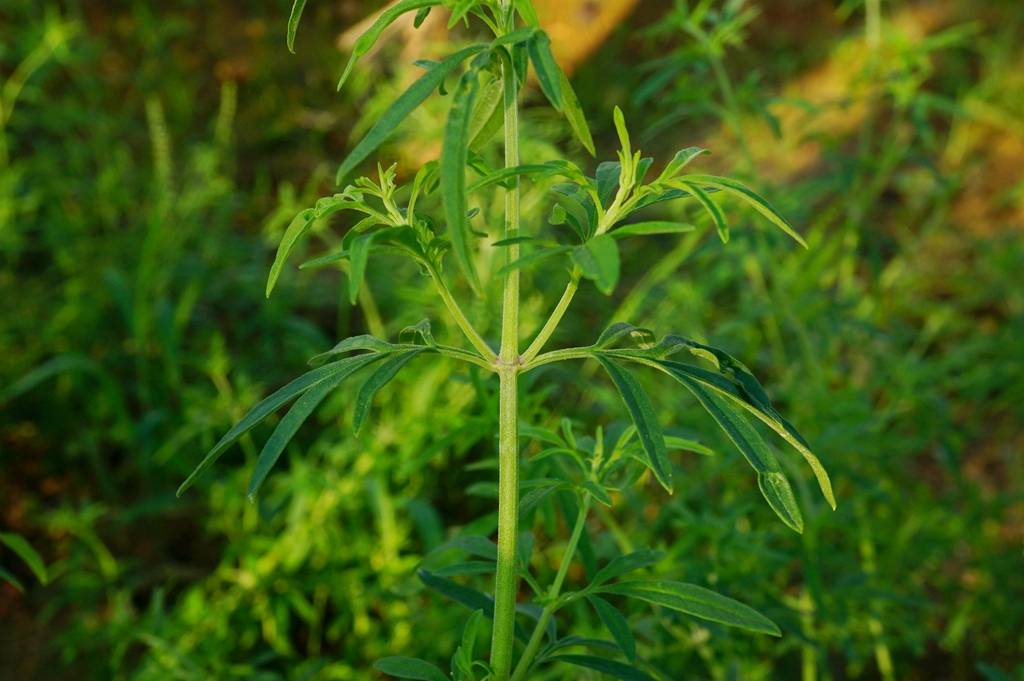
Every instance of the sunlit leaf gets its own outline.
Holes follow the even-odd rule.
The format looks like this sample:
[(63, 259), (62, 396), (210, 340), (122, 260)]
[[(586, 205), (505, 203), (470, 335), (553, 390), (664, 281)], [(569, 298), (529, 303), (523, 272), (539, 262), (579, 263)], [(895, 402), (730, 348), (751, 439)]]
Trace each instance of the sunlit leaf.
[(441, 84), (451, 71), (468, 58), (486, 49), (486, 45), (473, 45), (457, 52), (439, 62), (410, 86), (391, 106), (378, 117), (374, 125), (367, 134), (352, 150), (340, 166), (336, 176), (338, 185), (388, 137), (409, 114), (414, 110)]
[(643, 236), (663, 234), (675, 234), (695, 231), (695, 227), (692, 224), (663, 221), (647, 221), (622, 226), (615, 229), (610, 233), (613, 238), (621, 238), (631, 236)]
[(630, 581), (606, 585), (597, 590), (603, 593), (610, 593), (644, 601), (703, 619), (760, 633), (781, 636), (781, 632), (776, 624), (748, 606), (705, 588), (686, 583), (667, 581)]
[(439, 5), (442, 0), (400, 0), (383, 11), (382, 11), (367, 31), (354, 42), (352, 54), (337, 85), (337, 89), (341, 90), (357, 60), (371, 50), (386, 28), (402, 15), (408, 12)]
[(287, 46), (290, 52), (294, 54), (295, 50), (294, 46), (297, 29), (307, 0), (294, 0), (294, 2), (289, 16), (287, 26)]
[(729, 227), (726, 218), (718, 205), (700, 185), (689, 182), (680, 183), (685, 187), (702, 206), (711, 217), (715, 226), (722, 243), (728, 243), (729, 239)]
[(593, 281), (599, 290), (606, 295), (610, 295), (618, 282), (620, 271), (620, 260), (618, 247), (613, 238), (607, 234), (600, 234), (591, 239), (584, 244), (573, 249), (572, 258), (580, 268), (583, 277)]
[(796, 231), (768, 201), (745, 185), (730, 178), (708, 175), (686, 175), (679, 178), (687, 183), (697, 183), (703, 185), (708, 185), (737, 196), (746, 202), (806, 249), (807, 244)]

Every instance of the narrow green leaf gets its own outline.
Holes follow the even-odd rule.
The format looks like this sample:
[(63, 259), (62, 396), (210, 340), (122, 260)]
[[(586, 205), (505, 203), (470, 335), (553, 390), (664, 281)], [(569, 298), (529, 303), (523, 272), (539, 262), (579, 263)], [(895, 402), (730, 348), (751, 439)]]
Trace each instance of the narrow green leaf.
[(414, 18), (413, 25), (414, 29), (419, 29), (429, 16), (433, 7), (430, 6), (419, 9)]
[(688, 183), (695, 183), (706, 184), (737, 196), (745, 201), (775, 225), (806, 249), (808, 245), (796, 231), (768, 201), (745, 185), (730, 178), (708, 175), (685, 175), (681, 179)]
[(645, 568), (655, 564), (664, 557), (664, 553), (650, 549), (642, 549), (634, 552), (616, 557), (597, 572), (592, 580), (590, 588), (593, 588), (630, 572)]
[(491, 597), (480, 592), (447, 579), (441, 578), (426, 570), (421, 569), (416, 572), (420, 580), (429, 588), (473, 610), (482, 610), (488, 618), (493, 619), (494, 613), (494, 602)]
[(470, 237), (470, 229), (467, 217), (466, 168), (468, 153), (470, 120), (480, 80), (476, 71), (470, 70), (461, 77), (455, 92), (445, 131), (440, 164), (440, 186), (447, 227), (456, 260), (473, 289), (479, 291), (480, 285), (473, 259)]
[(803, 532), (803, 520), (794, 496), (774, 454), (741, 410), (726, 398), (706, 389), (691, 377), (677, 376), (677, 380), (689, 389), (737, 447), (758, 474), (759, 487), (770, 506), (788, 527), (799, 533)]
[(401, 0), (380, 13), (369, 29), (358, 38), (353, 46), (352, 54), (337, 85), (337, 90), (341, 90), (358, 59), (369, 52), (388, 26), (392, 24), (397, 18), (409, 11), (419, 10), (441, 4), (441, 0)]
[(537, 249), (523, 256), (515, 261), (504, 266), (497, 271), (497, 276), (503, 276), (510, 272), (552, 257), (570, 252), (573, 248), (566, 246), (560, 246), (558, 247)]
[(297, 29), (307, 0), (294, 0), (287, 24), (287, 46), (289, 51), (294, 54), (295, 50), (294, 46)]
[(546, 177), (559, 174), (563, 171), (557, 167), (549, 164), (525, 164), (522, 165), (498, 169), (475, 181), (468, 186), (468, 191), (473, 192), (497, 184), (501, 184), (521, 176), (535, 176)]
[(349, 294), (350, 304), (355, 305), (364, 279), (368, 258), (376, 232), (370, 232), (353, 239), (349, 253), (350, 264), (349, 277)]
[(597, 613), (600, 619), (628, 660), (635, 665), (636, 659), (636, 642), (630, 627), (625, 617), (613, 606), (605, 600), (597, 596), (591, 595), (586, 597), (588, 601)]
[(278, 247), (268, 278), (265, 292), (265, 296), (269, 298), (275, 286), (283, 267), (296, 243), (308, 230), (313, 223), (315, 213), (313, 209), (304, 209), (297, 214), (287, 228)]
[(664, 435), (656, 417), (651, 401), (636, 378), (629, 372), (600, 352), (593, 355), (607, 372), (616, 386), (629, 412), (648, 460), (648, 465), (661, 485), (672, 494), (672, 471), (665, 446)]
[(624, 681), (656, 681), (653, 677), (640, 670), (617, 661), (594, 656), (580, 655), (557, 655), (547, 658), (549, 662), (560, 662), (594, 670)]
[(401, 347), (367, 334), (345, 338), (328, 351), (317, 355), (309, 360), (309, 365), (317, 365), (328, 359), (351, 352), (363, 350), (380, 353), (390, 353)]
[(583, 277), (593, 281), (599, 290), (606, 295), (610, 295), (617, 284), (620, 273), (620, 258), (617, 244), (609, 234), (601, 234), (594, 237), (581, 246), (575, 248), (572, 252), (572, 257), (575, 263), (580, 267)]
[(622, 150), (623, 158), (629, 159), (632, 155), (632, 148), (629, 133), (625, 122), (624, 115), (620, 107), (615, 106), (613, 112), (613, 120), (616, 131), (619, 138)]
[(501, 77), (493, 74), (488, 74), (480, 89), (469, 125), (469, 131), (470, 149), (477, 150), (494, 135), (503, 123), (503, 110), (502, 106), (504, 91), (504, 84)]
[(682, 450), (691, 452), (706, 456), (715, 456), (714, 450), (696, 441), (684, 438), (673, 436), (665, 436), (666, 446), (669, 450)]
[(703, 619), (756, 632), (777, 636), (781, 636), (781, 632), (776, 624), (748, 606), (710, 590), (691, 584), (668, 581), (632, 581), (618, 583), (601, 587), (599, 591), (641, 600)]
[(475, 7), (480, 4), (480, 0), (456, 0), (452, 9), (448, 23), (447, 28), (452, 29), (460, 21)]
[(397, 375), (397, 374), (409, 361), (430, 348), (424, 347), (418, 347), (413, 349), (396, 352), (372, 372), (360, 389), (357, 395), (354, 413), (354, 430), (357, 434), (365, 422), (374, 396), (378, 391)]
[(584, 480), (581, 485), (590, 495), (600, 503), (608, 507), (612, 507), (612, 500), (606, 489), (601, 485), (593, 480)]
[(374, 663), (373, 667), (378, 671), (400, 679), (411, 679), (419, 681), (449, 681), (447, 676), (436, 666), (420, 659), (401, 656), (394, 656), (380, 659)]
[(24, 585), (10, 572), (1, 566), (0, 567), (0, 580), (8, 583), (18, 591), (24, 594), (25, 590)]
[(688, 148), (678, 151), (659, 176), (658, 181), (664, 181), (672, 178), (687, 165), (696, 158), (701, 155), (711, 153), (706, 149), (698, 147), (688, 147)]
[(620, 162), (606, 161), (600, 163), (597, 167), (595, 175), (598, 196), (601, 202), (602, 206), (607, 207), (613, 199), (621, 174), (621, 166)]
[(696, 230), (692, 224), (663, 221), (647, 221), (622, 226), (617, 228), (611, 232), (611, 236), (615, 238), (621, 238), (631, 236), (643, 236), (663, 234), (674, 234), (690, 232)]
[(41, 584), (45, 585), (49, 581), (47, 569), (41, 557), (31, 545), (22, 536), (12, 533), (0, 532), (0, 541), (16, 554), (30, 569)]
[(546, 97), (555, 109), (559, 111), (563, 111), (563, 99), (561, 87), (561, 70), (557, 63), (551, 50), (551, 43), (550, 38), (544, 31), (538, 30), (527, 44), (528, 53), (536, 71), (539, 84)]
[(596, 156), (595, 145), (584, 113), (574, 90), (566, 74), (559, 68), (560, 84), (565, 116), (578, 140), (591, 156)]
[(304, 392), (277, 425), (258, 456), (248, 487), (247, 495), (252, 501), (262, 484), (299, 428), (313, 411), (327, 396), (352, 374), (369, 364), (382, 358), (380, 354), (366, 354), (342, 360), (336, 364), (345, 363), (345, 368), (336, 371), (333, 375)]
[(641, 348), (654, 346), (655, 335), (650, 330), (625, 322), (616, 322), (605, 329), (594, 344), (590, 347), (596, 350), (614, 347), (622, 341), (628, 339)]
[(538, 15), (532, 4), (531, 0), (513, 0), (516, 11), (527, 26), (534, 28), (538, 28), (540, 24)]
[(723, 244), (729, 242), (729, 227), (723, 212), (717, 204), (710, 196), (700, 185), (690, 182), (682, 182), (682, 184), (694, 197), (710, 215), (714, 223), (719, 236)]
[(286, 403), (341, 373), (347, 373), (353, 364), (366, 361), (364, 355), (337, 361), (312, 370), (295, 379), (270, 395), (250, 410), (243, 419), (229, 430), (207, 454), (203, 460), (181, 485), (177, 492), (179, 496), (193, 484), (197, 477), (207, 470), (235, 441), (262, 421), (268, 416)]
[(459, 64), (469, 57), (486, 49), (486, 45), (473, 45), (451, 55), (438, 63), (416, 81), (381, 115), (368, 133), (353, 149), (337, 170), (336, 180), (338, 185), (391, 134), (405, 118), (429, 96)]

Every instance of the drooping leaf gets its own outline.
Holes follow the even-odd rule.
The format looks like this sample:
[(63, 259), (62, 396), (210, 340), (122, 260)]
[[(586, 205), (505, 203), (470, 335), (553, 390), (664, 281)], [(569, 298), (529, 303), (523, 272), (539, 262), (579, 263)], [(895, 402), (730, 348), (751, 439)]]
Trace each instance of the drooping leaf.
[(715, 226), (722, 243), (728, 243), (729, 239), (729, 227), (723, 212), (718, 205), (700, 185), (690, 182), (683, 182), (682, 184), (697, 200), (711, 217)]
[(624, 681), (656, 681), (653, 677), (642, 671), (623, 663), (601, 657), (582, 655), (557, 655), (547, 658), (551, 662), (559, 662), (594, 670)]
[(266, 287), (265, 296), (269, 298), (275, 286), (283, 267), (296, 243), (314, 223), (314, 209), (305, 209), (297, 214), (287, 228), (281, 240), (273, 263), (270, 270)]
[(592, 156), (596, 156), (596, 152), (593, 139), (584, 113), (574, 90), (566, 74), (559, 68), (560, 85), (565, 116), (577, 139)]
[(341, 90), (356, 62), (364, 55), (371, 50), (386, 28), (402, 15), (408, 12), (423, 9), (441, 4), (441, 0), (401, 0), (380, 13), (369, 29), (354, 42), (352, 54), (337, 85), (337, 90)]
[(742, 183), (730, 178), (708, 175), (699, 175), (694, 174), (682, 176), (680, 179), (688, 183), (694, 183), (711, 186), (734, 195), (742, 199), (802, 246), (807, 249), (807, 243), (796, 231), (768, 201)]
[(382, 358), (380, 354), (367, 354), (341, 360), (335, 364), (345, 364), (330, 377), (305, 391), (296, 401), (278, 424), (259, 454), (248, 487), (247, 496), (252, 500), (294, 435), (316, 407), (334, 390), (352, 374), (371, 363)]
[(181, 485), (177, 492), (179, 496), (193, 484), (197, 477), (213, 465), (229, 446), (283, 405), (340, 374), (347, 375), (354, 362), (361, 368), (366, 360), (364, 355), (337, 361), (312, 370), (295, 379), (260, 402), (226, 433), (210, 451), (203, 460)]
[(392, 379), (413, 358), (429, 349), (425, 346), (399, 351), (394, 353), (370, 374), (358, 392), (354, 411), (353, 426), (355, 433), (359, 432), (366, 419), (375, 394)]
[(661, 485), (672, 494), (672, 471), (665, 446), (664, 436), (650, 400), (637, 379), (628, 371), (601, 353), (593, 354), (609, 375), (619, 392), (633, 421), (643, 448), (647, 456), (648, 465)]
[(414, 110), (442, 83), (449, 73), (466, 59), (486, 49), (486, 45), (473, 45), (457, 52), (439, 62), (416, 81), (381, 115), (368, 133), (352, 150), (340, 166), (335, 180), (339, 184), (390, 135), (407, 116)]
[(636, 663), (636, 642), (630, 627), (625, 617), (612, 605), (598, 596), (592, 595), (585, 597), (597, 613), (600, 619), (628, 660), (632, 663)]
[(733, 442), (758, 474), (759, 487), (771, 507), (787, 526), (799, 533), (803, 531), (802, 517), (794, 496), (775, 456), (740, 408), (725, 398), (706, 388), (689, 376), (676, 376), (678, 380), (691, 391), (700, 403)]
[(666, 446), (669, 450), (681, 450), (688, 451), (705, 456), (711, 456), (715, 455), (714, 450), (696, 441), (684, 438), (673, 436), (665, 436)]
[(21, 593), (25, 593), (25, 587), (13, 574), (1, 566), (0, 567), (0, 580), (9, 584)]
[(622, 238), (630, 236), (643, 236), (663, 234), (675, 234), (695, 231), (695, 228), (692, 224), (663, 221), (647, 221), (622, 226), (617, 228), (611, 232), (611, 236), (615, 238)]
[(373, 667), (378, 671), (400, 679), (411, 679), (419, 681), (449, 681), (447, 676), (438, 667), (423, 660), (401, 656), (394, 656), (380, 659), (374, 663)]
[(294, 54), (295, 50), (294, 46), (297, 29), (307, 0), (294, 0), (287, 24), (287, 46), (289, 51)]
[(378, 233), (370, 232), (359, 236), (352, 241), (349, 253), (350, 264), (349, 279), (349, 296), (350, 304), (355, 305), (365, 277), (365, 273), (369, 255), (374, 239)]
[[(6, 546), (18, 556), (29, 568), (41, 584), (46, 585), (49, 581), (47, 569), (44, 562), (36, 550), (22, 537), (16, 534), (4, 532), (0, 532), (0, 542)], [(15, 579), (15, 584), (18, 584)]]
[(595, 587), (633, 571), (645, 568), (655, 564), (664, 557), (664, 553), (650, 549), (642, 549), (634, 552), (616, 557), (597, 572), (591, 584), (591, 588)]
[(598, 591), (602, 593), (610, 593), (644, 601), (703, 619), (756, 632), (777, 636), (781, 636), (781, 632), (776, 624), (750, 607), (732, 599), (697, 585), (670, 581), (629, 581), (602, 586)]
[(455, 92), (445, 131), (440, 164), (440, 186), (448, 233), (451, 240), (456, 260), (473, 289), (479, 291), (480, 285), (474, 264), (470, 240), (470, 229), (467, 217), (466, 168), (468, 153), (470, 121), (479, 84), (478, 74), (471, 69), (461, 77)]
[(618, 246), (609, 234), (600, 234), (572, 250), (572, 259), (580, 267), (583, 277), (593, 281), (599, 290), (606, 295), (610, 295), (613, 291), (618, 282), (620, 271), (620, 260)]
[(420, 569), (416, 572), (420, 580), (429, 588), (473, 610), (482, 610), (488, 618), (494, 619), (494, 602), (491, 597), (473, 589), (436, 575), (426, 570)]
[(341, 341), (328, 351), (317, 355), (309, 360), (309, 365), (317, 365), (330, 358), (356, 351), (364, 350), (381, 353), (389, 353), (400, 347), (371, 335), (364, 334), (347, 338)]
[(554, 108), (559, 111), (563, 111), (563, 96), (561, 86), (562, 81), (561, 70), (557, 63), (551, 50), (551, 43), (550, 38), (544, 31), (538, 30), (527, 44), (527, 49), (537, 75), (537, 79), (545, 95)]
[(470, 149), (476, 150), (491, 139), (503, 123), (503, 110), (502, 106), (504, 91), (504, 84), (501, 77), (493, 74), (487, 74), (478, 94), (469, 126)]
[(627, 338), (640, 347), (648, 347), (654, 345), (655, 335), (648, 329), (636, 326), (626, 322), (617, 322), (612, 324), (603, 331), (595, 343), (590, 347), (595, 350), (614, 347)]

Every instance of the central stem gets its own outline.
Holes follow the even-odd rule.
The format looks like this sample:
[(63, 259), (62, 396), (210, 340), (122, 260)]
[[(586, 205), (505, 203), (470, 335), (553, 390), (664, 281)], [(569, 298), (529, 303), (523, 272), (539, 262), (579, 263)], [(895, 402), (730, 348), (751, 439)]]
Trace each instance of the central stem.
[[(498, 360), (500, 385), (499, 394), (499, 445), (498, 551), (495, 584), (495, 606), (491, 653), (491, 664), (497, 681), (508, 681), (512, 666), (517, 589), (516, 553), (518, 514), (518, 470), (517, 383), (520, 366), (518, 346), (519, 288), (519, 270), (514, 268), (507, 274), (504, 282), (501, 345)], [(515, 73), (507, 61), (503, 67), (505, 167), (519, 166), (518, 88)], [(518, 179), (514, 179), (505, 196), (505, 220), (504, 239), (518, 237), (520, 218), (520, 200)], [(506, 247), (506, 262), (511, 263), (519, 258), (519, 246), (514, 244)]]

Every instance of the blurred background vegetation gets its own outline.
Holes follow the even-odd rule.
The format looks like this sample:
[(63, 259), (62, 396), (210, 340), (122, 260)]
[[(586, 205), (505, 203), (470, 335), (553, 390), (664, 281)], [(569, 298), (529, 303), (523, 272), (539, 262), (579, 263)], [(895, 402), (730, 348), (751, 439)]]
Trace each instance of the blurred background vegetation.
[[(344, 396), (336, 396), (302, 429), (255, 505), (243, 496), (254, 441), (246, 440), (182, 500), (173, 491), (212, 443), (260, 397), (297, 374), (309, 357), (358, 332), (388, 335), (439, 310), (416, 269), (383, 259), (371, 264), (361, 308), (350, 307), (343, 273), (289, 270), (273, 299), (263, 300), (263, 284), (277, 239), (294, 213), (331, 188), (334, 165), (413, 71), (412, 60), (445, 50), (442, 17), (419, 29), (399, 25), (340, 95), (333, 88), (355, 27), (383, 3), (348, 0), (310, 1), (294, 57), (283, 48), (288, 3), (0, 0), (0, 530), (26, 539), (47, 564), (45, 585), (7, 544), (0, 551), (0, 679), (374, 679), (372, 660), (399, 653), (440, 661), (454, 649), (466, 613), (423, 590), (413, 571), (455, 528), (493, 524), (494, 386), (443, 362), (418, 364), (384, 392), (373, 425), (353, 438)], [(613, 154), (610, 106), (621, 105), (643, 150), (663, 163), (677, 148), (701, 144), (714, 152), (704, 167), (739, 175), (770, 197), (811, 242), (810, 251), (796, 249), (749, 217), (724, 249), (687, 205), (671, 216), (702, 225), (697, 234), (627, 242), (621, 293), (610, 299), (588, 289), (556, 342), (585, 345), (612, 319), (709, 339), (751, 365), (823, 458), (837, 486), (838, 510), (803, 492), (807, 529), (801, 537), (775, 521), (727, 443), (718, 440), (691, 402), (662, 402), (661, 421), (714, 447), (718, 456), (678, 458), (676, 496), (632, 490), (587, 529), (597, 554), (651, 545), (668, 552), (659, 574), (717, 586), (764, 611), (786, 631), (780, 642), (645, 611), (632, 617), (642, 652), (664, 679), (1024, 680), (1024, 107), (1024, 5), (1017, 0), (535, 0), (595, 128), (601, 159)], [(554, 428), (553, 403), (587, 428), (622, 417), (609, 386), (550, 370), (532, 387), (523, 421)], [(405, 178), (437, 153), (443, 100), (436, 98), (386, 149)], [(525, 101), (525, 160), (544, 160), (560, 149), (585, 164), (585, 154), (533, 92)], [(562, 280), (543, 267), (524, 288), (525, 325), (536, 324)], [(556, 564), (565, 527), (538, 528), (537, 565)], [(311, 256), (339, 242), (345, 223), (316, 231)], [(542, 188), (526, 195), (531, 220), (541, 217)], [(581, 633), (601, 631), (581, 613)]]

